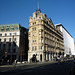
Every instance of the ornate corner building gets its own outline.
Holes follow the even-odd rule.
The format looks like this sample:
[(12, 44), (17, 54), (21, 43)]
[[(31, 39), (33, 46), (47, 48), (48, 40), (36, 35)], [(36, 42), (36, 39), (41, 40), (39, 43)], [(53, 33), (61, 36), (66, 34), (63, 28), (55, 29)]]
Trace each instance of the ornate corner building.
[(46, 61), (53, 60), (53, 58), (64, 54), (64, 50), (63, 35), (62, 33), (56, 25), (55, 27), (51, 19), (46, 17), (48, 16), (46, 14), (42, 14), (40, 10), (37, 10), (37, 11), (33, 13), (33, 17), (29, 17), (29, 30), (28, 34), (29, 44), (28, 57), (28, 61), (29, 63), (31, 59), (35, 56), (38, 62), (39, 61)]

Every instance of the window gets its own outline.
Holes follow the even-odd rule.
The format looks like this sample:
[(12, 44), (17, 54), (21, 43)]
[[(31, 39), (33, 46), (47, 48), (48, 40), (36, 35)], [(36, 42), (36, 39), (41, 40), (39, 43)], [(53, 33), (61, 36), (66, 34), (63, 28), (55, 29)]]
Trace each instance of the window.
[(32, 50), (34, 50), (34, 46), (32, 46)]
[(6, 42), (6, 38), (5, 37), (4, 42)]
[(36, 33), (33, 33), (33, 36), (36, 36)]
[(39, 42), (41, 42), (41, 39), (39, 39)]
[(34, 32), (32, 35), (34, 36)]
[(37, 47), (36, 46), (32, 46), (32, 50), (37, 50)]
[(4, 28), (4, 26), (1, 27)]
[(38, 18), (41, 19), (41, 17)]
[(13, 29), (15, 28), (11, 28), (11, 31), (15, 30)]
[(35, 31), (36, 30), (36, 26), (35, 28), (32, 28), (32, 31)]
[(34, 43), (34, 39), (33, 38), (32, 43)]
[(6, 32), (5, 35), (6, 36), (7, 36)]
[(36, 25), (36, 22), (35, 23)]
[(35, 35), (36, 37), (36, 32)]
[(14, 29), (17, 31), (18, 29), (18, 27)]
[(1, 37), (3, 35), (1, 34), (0, 34)]
[(35, 50), (37, 50), (37, 47), (35, 45)]
[(7, 28), (9, 27), (8, 25)]
[(39, 43), (42, 43), (42, 39), (39, 39)]
[(16, 38), (14, 38), (14, 41), (16, 41)]
[(1, 29), (1, 31), (4, 31), (4, 29)]
[(37, 29), (35, 28), (34, 28), (35, 30)]
[(39, 25), (40, 24), (43, 22), (39, 21)]
[(6, 31), (9, 31), (9, 28), (6, 28)]
[(11, 41), (11, 38), (9, 38), (9, 41)]
[(36, 39), (34, 39), (33, 38), (32, 43), (36, 43)]
[(42, 50), (42, 46), (39, 46), (39, 50)]
[(11, 28), (15, 27), (13, 26), (12, 24)]
[(34, 23), (33, 24), (34, 26)]
[(16, 33), (12, 33), (15, 35), (16, 35)]
[(35, 38), (35, 42), (36, 44), (36, 40)]
[(9, 34), (12, 35), (12, 33)]

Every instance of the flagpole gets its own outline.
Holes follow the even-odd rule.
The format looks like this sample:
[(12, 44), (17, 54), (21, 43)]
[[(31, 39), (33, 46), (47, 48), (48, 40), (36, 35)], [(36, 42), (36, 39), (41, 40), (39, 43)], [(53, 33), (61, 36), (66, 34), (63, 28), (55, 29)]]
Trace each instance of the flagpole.
[(39, 9), (39, 0), (38, 1), (38, 11)]

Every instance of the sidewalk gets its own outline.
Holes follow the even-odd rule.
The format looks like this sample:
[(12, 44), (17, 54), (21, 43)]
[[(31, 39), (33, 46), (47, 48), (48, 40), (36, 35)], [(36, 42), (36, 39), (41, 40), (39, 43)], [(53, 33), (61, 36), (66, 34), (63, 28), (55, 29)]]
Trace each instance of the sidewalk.
[[(57, 63), (59, 61), (46, 61), (44, 62), (31, 63), (21, 63), (14, 65), (15, 64), (9, 65), (1, 65), (0, 68), (3, 67), (14, 67), (14, 66), (18, 67), (28, 65), (34, 65), (41, 64), (45, 64), (49, 63), (47, 64), (52, 63)], [(67, 59), (69, 60), (65, 60), (67, 61), (74, 60), (72, 59)]]
[(56, 61), (46, 61), (48, 62), (43, 62), (31, 63), (22, 63), (14, 65), (15, 64), (9, 65), (1, 65), (0, 68), (3, 67), (12, 67), (16, 66), (16, 67), (28, 65), (32, 65), (43, 64), (52, 63), (56, 63)]
[(47, 61), (49, 62), (44, 62), (32, 63), (26, 63), (13, 65), (4, 65), (0, 66), (0, 72), (4, 72), (16, 70), (18, 69), (19, 70), (24, 69), (28, 69), (33, 68), (44, 65), (55, 63), (58, 63), (54, 61)]
[[(48, 62), (43, 62), (31, 63), (22, 63), (14, 65), (4, 65), (0, 66), (0, 72), (4, 72), (16, 70), (29, 69), (41, 66), (45, 65), (58, 63), (58, 61), (46, 61)], [(73, 61), (71, 60), (66, 60), (69, 61)]]

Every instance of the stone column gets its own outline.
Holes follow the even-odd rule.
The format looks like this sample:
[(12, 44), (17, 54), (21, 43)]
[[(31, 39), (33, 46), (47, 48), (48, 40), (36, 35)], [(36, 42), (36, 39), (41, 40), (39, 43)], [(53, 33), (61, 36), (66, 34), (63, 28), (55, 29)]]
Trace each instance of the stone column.
[(44, 52), (42, 55), (42, 62), (45, 62), (46, 58), (46, 54)]
[(51, 57), (49, 52), (49, 61), (51, 61)]
[(46, 54), (46, 61), (47, 59), (47, 52)]
[(28, 52), (28, 62), (30, 62), (30, 54)]
[(52, 55), (52, 62), (53, 60), (53, 53)]
[(48, 54), (48, 62), (49, 60), (49, 52)]
[(46, 59), (48, 62), (48, 53), (46, 53)]

